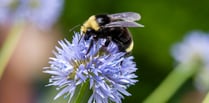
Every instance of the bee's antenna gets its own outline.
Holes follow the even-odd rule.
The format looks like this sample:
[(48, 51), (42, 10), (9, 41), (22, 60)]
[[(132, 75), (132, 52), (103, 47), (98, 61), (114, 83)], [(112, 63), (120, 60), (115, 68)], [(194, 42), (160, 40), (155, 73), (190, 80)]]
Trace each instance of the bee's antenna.
[[(71, 32), (75, 29), (81, 25), (79, 24), (77, 25), (76, 25), (70, 29), (69, 28), (69, 32)], [(79, 43), (83, 36), (84, 35), (80, 33), (81, 35), (81, 37), (79, 39), (78, 43)]]
[(75, 29), (81, 25), (79, 24), (75, 26), (70, 29), (69, 28), (69, 32), (71, 32)]

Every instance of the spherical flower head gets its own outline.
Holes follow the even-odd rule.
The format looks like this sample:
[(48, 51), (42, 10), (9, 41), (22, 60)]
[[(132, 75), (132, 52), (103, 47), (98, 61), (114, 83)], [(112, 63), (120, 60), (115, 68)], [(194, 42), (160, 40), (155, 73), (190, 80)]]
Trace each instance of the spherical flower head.
[(50, 58), (49, 62), (50, 66), (45, 68), (44, 72), (51, 75), (50, 82), (49, 86), (55, 86), (62, 90), (58, 93), (55, 99), (63, 95), (69, 95), (69, 101), (72, 99), (78, 86), (88, 82), (89, 84), (89, 90), (93, 91), (87, 103), (97, 102), (95, 103), (107, 103), (110, 101), (118, 103), (121, 103), (124, 96), (128, 96), (132, 95), (125, 90), (131, 85), (133, 85), (138, 81), (136, 80), (137, 76), (133, 73), (137, 70), (135, 62), (133, 62), (133, 56), (126, 56), (126, 54), (118, 51), (117, 45), (111, 42), (108, 47), (104, 47), (105, 39), (100, 39), (94, 43), (88, 54), (87, 53), (90, 43), (91, 39), (89, 40), (84, 40), (80, 34), (76, 33), (73, 38), (72, 43), (68, 42), (66, 39), (59, 42), (60, 47), (56, 47), (57, 52), (54, 52), (55, 56), (54, 58)]
[(203, 65), (202, 66), (197, 74), (195, 78), (195, 84), (199, 90), (204, 91), (205, 91), (209, 90), (209, 78), (208, 80), (209, 74), (209, 33), (204, 33), (200, 31), (195, 31), (188, 33), (183, 42), (181, 43), (176, 44), (172, 49), (172, 54), (175, 60), (180, 63), (191, 63), (191, 61), (195, 62), (199, 62)]
[(175, 61), (186, 63), (184, 62), (189, 62), (189, 61), (194, 59), (198, 59), (205, 63), (206, 64), (208, 64), (209, 62), (209, 34), (204, 33), (199, 31), (194, 31), (192, 32), (187, 35), (182, 43), (179, 43), (175, 45), (174, 46), (172, 49), (172, 54), (174, 58), (175, 59), (177, 60)]
[(62, 0), (1, 0), (0, 7), (0, 24), (7, 22), (13, 22), (22, 21), (26, 21), (36, 25), (37, 26), (41, 28), (48, 28), (52, 26), (57, 19), (61, 11), (64, 1)]

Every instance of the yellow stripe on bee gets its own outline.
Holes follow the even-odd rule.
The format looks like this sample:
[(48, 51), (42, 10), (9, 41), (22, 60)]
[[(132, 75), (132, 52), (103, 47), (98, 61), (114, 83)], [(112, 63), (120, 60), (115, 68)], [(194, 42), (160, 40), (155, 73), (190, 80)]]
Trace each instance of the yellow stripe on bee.
[(94, 15), (90, 17), (89, 18), (83, 25), (82, 27), (81, 25), (81, 32), (85, 32), (84, 33), (86, 32), (88, 28), (90, 28), (96, 31), (98, 31), (100, 27), (99, 26), (99, 25), (96, 20), (96, 17)]
[(133, 40), (130, 45), (126, 50), (126, 52), (131, 52), (133, 48), (134, 45)]

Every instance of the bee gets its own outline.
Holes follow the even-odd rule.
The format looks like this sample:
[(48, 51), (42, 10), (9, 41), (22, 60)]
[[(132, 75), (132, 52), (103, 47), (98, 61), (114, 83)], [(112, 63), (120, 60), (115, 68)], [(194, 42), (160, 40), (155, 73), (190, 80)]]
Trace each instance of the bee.
[(87, 55), (93, 44), (93, 43), (99, 39), (103, 38), (106, 39), (105, 44), (104, 42), (104, 47), (107, 47), (112, 40), (118, 47), (119, 51), (129, 53), (132, 51), (134, 43), (133, 42), (132, 36), (128, 29), (126, 28), (131, 27), (142, 27), (144, 26), (135, 22), (141, 19), (141, 17), (138, 13), (132, 12), (121, 12), (123, 13), (107, 14), (93, 15), (89, 17), (89, 18), (81, 27), (81, 32), (83, 36), (84, 34), (84, 40), (89, 40), (90, 37), (92, 37), (92, 40), (90, 41), (90, 45), (87, 51)]

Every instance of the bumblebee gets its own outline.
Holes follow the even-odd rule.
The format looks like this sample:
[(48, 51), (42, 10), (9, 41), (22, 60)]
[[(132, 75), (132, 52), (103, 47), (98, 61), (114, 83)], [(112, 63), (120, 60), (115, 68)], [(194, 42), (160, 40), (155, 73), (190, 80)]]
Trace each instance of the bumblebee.
[(88, 50), (87, 51), (87, 55), (93, 44), (94, 42), (101, 38), (107, 39), (104, 45), (104, 47), (107, 47), (112, 40), (118, 47), (119, 51), (129, 53), (132, 51), (134, 43), (133, 42), (132, 36), (127, 27), (142, 27), (144, 26), (135, 22), (141, 19), (141, 17), (138, 13), (132, 12), (121, 12), (123, 13), (108, 14), (94, 15), (90, 17), (89, 18), (81, 27), (81, 32), (83, 36), (84, 34), (84, 40), (89, 40), (90, 37), (93, 37), (90, 43), (90, 46)]

